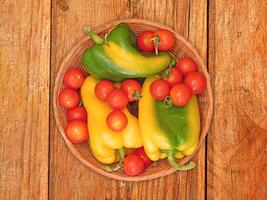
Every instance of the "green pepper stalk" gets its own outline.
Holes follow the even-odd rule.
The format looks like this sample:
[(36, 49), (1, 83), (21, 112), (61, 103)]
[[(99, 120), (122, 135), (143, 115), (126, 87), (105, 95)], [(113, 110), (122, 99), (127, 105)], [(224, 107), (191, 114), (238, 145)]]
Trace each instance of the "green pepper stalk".
[(189, 161), (189, 162), (183, 165), (178, 164), (176, 160), (175, 155), (177, 151), (178, 150), (173, 149), (175, 150), (162, 150), (162, 152), (167, 154), (168, 161), (172, 167), (173, 167), (177, 170), (179, 170), (184, 171), (193, 169), (196, 165), (195, 164), (193, 161)]
[(123, 147), (119, 149), (118, 148), (119, 158), (120, 158), (119, 162), (114, 164), (108, 165), (104, 165), (103, 169), (104, 167), (104, 171), (105, 170), (109, 172), (113, 172), (123, 168), (123, 163), (126, 152), (125, 154), (125, 148)]

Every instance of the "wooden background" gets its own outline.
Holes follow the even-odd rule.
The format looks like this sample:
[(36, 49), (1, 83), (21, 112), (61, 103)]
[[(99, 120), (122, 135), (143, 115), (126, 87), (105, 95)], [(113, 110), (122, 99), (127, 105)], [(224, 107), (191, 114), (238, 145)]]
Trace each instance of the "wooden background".
[[(0, 199), (61, 199), (94, 199), (98, 200), (105, 199), (171, 200), (176, 199), (217, 199), (224, 200), (267, 199), (267, 56), (267, 0), (123, 0), (1, 0), (0, 7), (0, 155)], [(113, 20), (133, 17), (147, 19), (166, 24), (181, 34), (194, 45), (207, 64), (212, 80), (215, 104), (214, 118), (206, 142), (195, 157), (197, 167), (189, 172), (178, 172), (172, 175), (154, 180), (137, 183), (132, 183), (112, 180), (96, 174), (77, 161), (68, 150), (55, 124), (51, 102), (53, 84), (60, 62), (74, 44), (83, 36), (82, 27), (89, 26), (94, 27)]]

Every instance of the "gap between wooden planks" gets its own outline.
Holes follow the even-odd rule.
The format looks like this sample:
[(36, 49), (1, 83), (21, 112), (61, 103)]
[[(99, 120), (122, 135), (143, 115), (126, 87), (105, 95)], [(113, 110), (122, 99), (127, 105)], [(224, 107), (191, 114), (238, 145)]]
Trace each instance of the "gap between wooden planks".
[(51, 10), (51, 4), (50, 0), (33, 0), (25, 1), (13, 0), (15, 1), (2, 0), (0, 4), (0, 110), (0, 128), (1, 132), (0, 147), (0, 199), (48, 199), (49, 136), (49, 102), (50, 80), (50, 35), (51, 31), (50, 26), (51, 20), (50, 16)]

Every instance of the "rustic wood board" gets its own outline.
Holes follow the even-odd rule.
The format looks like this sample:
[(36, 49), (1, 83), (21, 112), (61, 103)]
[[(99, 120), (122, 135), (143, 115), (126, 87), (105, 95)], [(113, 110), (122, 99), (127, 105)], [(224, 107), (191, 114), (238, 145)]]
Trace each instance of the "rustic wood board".
[[(206, 0), (202, 0), (197, 3), (192, 1), (156, 1), (152, 0), (146, 1), (117, 1), (111, 0), (98, 2), (85, 0), (77, 0), (75, 1), (53, 1), (52, 12), (53, 12), (52, 25), (52, 61), (51, 76), (53, 82), (62, 59), (73, 45), (83, 36), (82, 27), (87, 26), (95, 27), (113, 20), (133, 17), (147, 19), (162, 23), (168, 25), (186, 37), (198, 50), (205, 60), (207, 53), (207, 4)], [(53, 119), (51, 119), (50, 135), (50, 199), (67, 199), (71, 197), (75, 199), (142, 199), (146, 200), (153, 199), (190, 199), (204, 199), (205, 193), (205, 148), (203, 145), (195, 159), (197, 164), (197, 168), (189, 172), (178, 172), (172, 175), (159, 179), (137, 183), (133, 183), (120, 181), (115, 181), (97, 174), (84, 166), (71, 155), (63, 141)], [(54, 114), (51, 109), (51, 116)]]
[(208, 199), (234, 199), (238, 200), (251, 199), (267, 199), (267, 92), (267, 3), (263, 0), (255, 1), (251, 0), (243, 1), (222, 1), (214, 0), (210, 2), (209, 17), (209, 68), (213, 81), (215, 101), (215, 113), (212, 127), (208, 137), (208, 182), (207, 195)]
[(15, 0), (11, 1), (5, 0), (0, 2), (0, 92), (0, 114), (1, 112), (0, 123), (1, 136), (0, 143), (0, 199), (48, 199), (48, 187), (49, 123), (50, 59), (50, 0), (31, 0), (23, 1)]

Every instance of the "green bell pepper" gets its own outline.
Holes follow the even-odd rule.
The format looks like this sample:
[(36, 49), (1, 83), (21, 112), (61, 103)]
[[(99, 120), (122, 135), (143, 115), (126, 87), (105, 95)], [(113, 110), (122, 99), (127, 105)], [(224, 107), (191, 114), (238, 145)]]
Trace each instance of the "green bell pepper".
[(86, 33), (97, 43), (89, 48), (85, 50), (82, 56), (82, 60), (85, 65), (88, 72), (92, 75), (99, 79), (107, 79), (113, 81), (121, 81), (125, 79), (130, 78), (146, 77), (150, 75), (159, 73), (169, 65), (171, 61), (171, 55), (167, 52), (160, 52), (159, 55), (152, 54), (148, 55), (141, 54), (136, 47), (136, 37), (127, 24), (123, 23), (118, 25), (108, 33), (105, 40), (96, 34), (89, 30), (86, 30)]
[(198, 144), (200, 129), (200, 118), (197, 97), (193, 95), (189, 103), (183, 107), (172, 106), (167, 108), (163, 101), (156, 101), (152, 96), (150, 92), (150, 86), (154, 81), (158, 79), (156, 76), (151, 76), (146, 79), (143, 85), (141, 93), (142, 98), (139, 101), (139, 123), (145, 151), (149, 158), (155, 161), (166, 157), (167, 156), (171, 164), (176, 168), (180, 170), (188, 169), (193, 167), (192, 161), (183, 167), (186, 168), (179, 168), (179, 165), (175, 164), (174, 156), (177, 158), (181, 158), (187, 155), (191, 155), (195, 150)]

